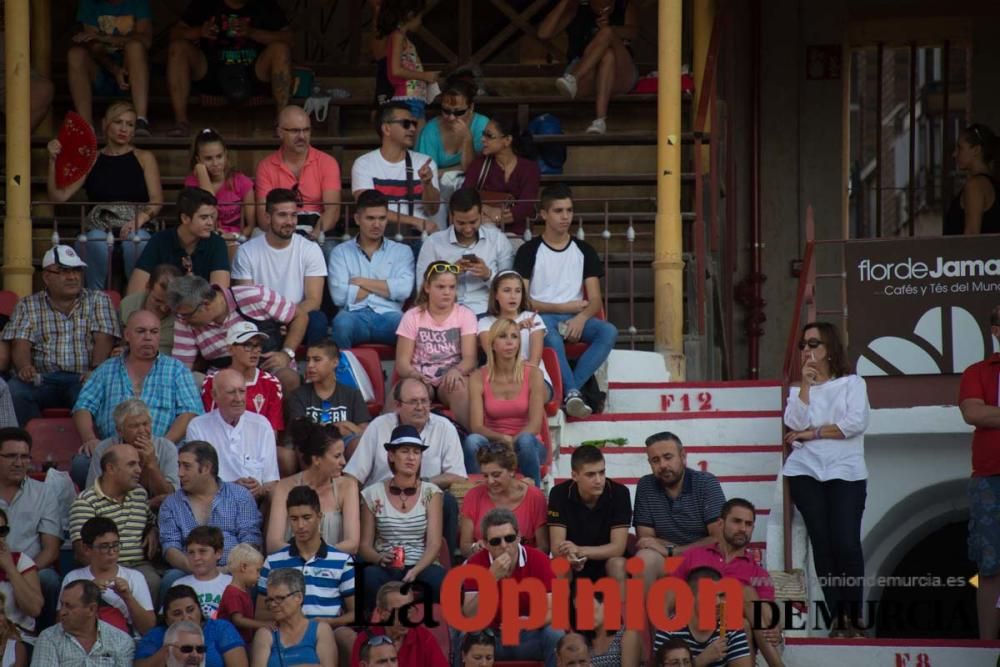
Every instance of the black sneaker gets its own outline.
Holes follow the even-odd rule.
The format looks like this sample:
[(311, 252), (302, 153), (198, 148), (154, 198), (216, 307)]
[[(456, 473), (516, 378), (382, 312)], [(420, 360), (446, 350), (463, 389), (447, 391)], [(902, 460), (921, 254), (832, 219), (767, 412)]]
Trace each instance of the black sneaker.
[(151, 135), (150, 127), (148, 121), (144, 118), (139, 118), (137, 119), (135, 127), (135, 137), (150, 137)]

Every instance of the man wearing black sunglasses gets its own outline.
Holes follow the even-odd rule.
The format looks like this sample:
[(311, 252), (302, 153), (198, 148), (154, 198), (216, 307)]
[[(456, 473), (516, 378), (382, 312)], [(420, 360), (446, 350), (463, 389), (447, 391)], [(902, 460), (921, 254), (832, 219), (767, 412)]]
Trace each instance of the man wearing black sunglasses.
[[(487, 546), (470, 557), (466, 564), (487, 568), (498, 583), (505, 578), (511, 578), (519, 582), (526, 579), (536, 579), (543, 584), (548, 594), (546, 617), (551, 617), (553, 571), (548, 557), (538, 549), (521, 544), (517, 519), (509, 509), (497, 508), (488, 512), (482, 519), (481, 532)], [(538, 629), (521, 631), (518, 643), (514, 645), (499, 644), (495, 657), (498, 661), (544, 661), (547, 667), (556, 667), (556, 646), (564, 633), (546, 625)], [(478, 612), (478, 586), (474, 580), (468, 579), (464, 583), (463, 615), (470, 618)], [(504, 609), (503, 588), (498, 586), (498, 611), (491, 626), (496, 631), (500, 626), (500, 610)], [(526, 595), (519, 598), (519, 614), (525, 617), (528, 613)]]
[(373, 189), (383, 193), (391, 202), (388, 220), (394, 230), (399, 224), (411, 227), (410, 237), (416, 238), (423, 231), (430, 233), (437, 229), (431, 218), (438, 212), (440, 196), (437, 167), (429, 156), (411, 150), (416, 141), (417, 123), (406, 104), (399, 102), (389, 102), (380, 108), (377, 130), (381, 139), (381, 147), (358, 158), (352, 165), (351, 192), (356, 199), (364, 190)]
[(166, 667), (202, 667), (205, 663), (206, 647), (202, 630), (198, 625), (189, 621), (179, 621), (170, 626), (166, 632), (164, 639), (164, 646), (168, 647), (166, 662)]

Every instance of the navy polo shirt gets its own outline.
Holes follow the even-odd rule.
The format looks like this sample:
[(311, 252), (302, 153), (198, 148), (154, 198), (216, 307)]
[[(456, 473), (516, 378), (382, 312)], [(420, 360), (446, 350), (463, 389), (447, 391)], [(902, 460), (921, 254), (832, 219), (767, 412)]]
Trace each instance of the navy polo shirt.
[(655, 475), (651, 474), (641, 477), (636, 490), (636, 499), (633, 516), (634, 525), (654, 528), (656, 537), (677, 545), (684, 546), (708, 536), (707, 526), (719, 519), (725, 497), (717, 478), (709, 472), (686, 468), (680, 495), (676, 498), (671, 498)]
[[(187, 274), (188, 270), (183, 261), (187, 254), (178, 237), (177, 226), (153, 234), (136, 263), (136, 267), (151, 274), (155, 267), (161, 264), (170, 264), (176, 266)], [(226, 244), (220, 235), (213, 233), (206, 239), (200, 239), (190, 257), (191, 263), (190, 272), (209, 281), (212, 271), (231, 271)]]
[[(566, 528), (566, 539), (580, 546), (601, 546), (610, 543), (612, 529), (619, 527), (628, 528), (632, 520), (631, 498), (629, 490), (626, 486), (608, 479), (602, 492), (593, 508), (588, 507), (582, 500), (576, 482), (568, 480), (554, 486), (550, 492), (548, 502), (548, 524)], [(577, 575), (595, 580), (605, 576), (606, 560), (588, 560)]]

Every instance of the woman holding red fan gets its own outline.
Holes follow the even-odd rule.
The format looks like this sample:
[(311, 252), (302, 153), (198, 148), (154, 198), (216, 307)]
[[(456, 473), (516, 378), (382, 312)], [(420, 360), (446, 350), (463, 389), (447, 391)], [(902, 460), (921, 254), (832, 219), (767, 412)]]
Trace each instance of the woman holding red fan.
[[(85, 153), (87, 148), (83, 144), (89, 126), (69, 134), (74, 140), (80, 137), (80, 144), (64, 146), (60, 139), (53, 139), (49, 144), (48, 194), (55, 202), (66, 202), (82, 188), (86, 192), (88, 200), (96, 205), (91, 210), (86, 222), (86, 242), (77, 242), (77, 250), (86, 263), (86, 286), (92, 289), (108, 289), (109, 261), (112, 245), (107, 242), (109, 231), (122, 243), (125, 278), (130, 274), (150, 235), (144, 227), (157, 215), (162, 205), (162, 188), (158, 164), (152, 152), (137, 148), (133, 145), (137, 116), (131, 102), (119, 101), (110, 105), (103, 119), (103, 127), (106, 143), (91, 166), (74, 181), (67, 184), (59, 171), (76, 156), (70, 152)], [(66, 139), (67, 133), (63, 132), (59, 135)], [(83, 122), (77, 117), (75, 125)]]

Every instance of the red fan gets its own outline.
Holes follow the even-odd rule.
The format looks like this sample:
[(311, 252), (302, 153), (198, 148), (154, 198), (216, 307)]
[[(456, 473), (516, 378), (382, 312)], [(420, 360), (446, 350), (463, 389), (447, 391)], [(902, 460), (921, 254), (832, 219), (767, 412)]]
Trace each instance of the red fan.
[(94, 130), (80, 115), (73, 111), (68, 111), (57, 137), (62, 147), (55, 164), (56, 172), (56, 187), (64, 188), (75, 183), (87, 175), (97, 159), (97, 139)]

